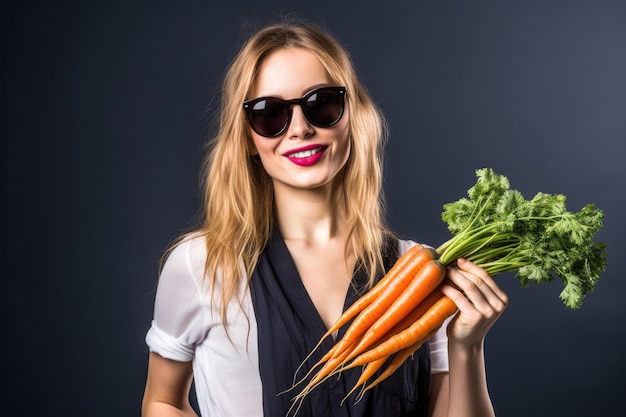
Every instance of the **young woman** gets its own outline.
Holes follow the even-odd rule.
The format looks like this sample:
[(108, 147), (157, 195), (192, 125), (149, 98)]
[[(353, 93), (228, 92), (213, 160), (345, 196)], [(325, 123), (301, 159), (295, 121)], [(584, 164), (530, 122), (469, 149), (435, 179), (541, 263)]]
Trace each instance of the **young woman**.
[[(381, 203), (383, 119), (355, 75), (348, 53), (327, 33), (310, 24), (292, 23), (267, 26), (251, 37), (233, 61), (225, 77), (219, 131), (212, 142), (205, 169), (205, 215), (200, 228), (182, 238), (169, 253), (160, 275), (153, 322), (146, 338), (150, 353), (143, 407), (143, 416), (195, 416), (188, 399), (193, 380), (200, 410), (203, 416), (287, 416), (294, 392), (283, 392), (292, 386), (295, 370), (343, 310), (374, 284), (413, 242), (397, 239), (384, 223)], [(494, 414), (486, 384), (483, 344), (486, 333), (507, 305), (507, 297), (484, 270), (462, 259), (456, 268), (448, 270), (448, 283), (442, 291), (458, 305), (459, 313), (390, 378), (369, 392), (356, 404), (354, 395), (341, 403), (358, 377), (359, 370), (345, 372), (312, 391), (298, 412), (298, 416), (489, 416)], [(330, 338), (307, 364), (311, 366), (334, 343)]]

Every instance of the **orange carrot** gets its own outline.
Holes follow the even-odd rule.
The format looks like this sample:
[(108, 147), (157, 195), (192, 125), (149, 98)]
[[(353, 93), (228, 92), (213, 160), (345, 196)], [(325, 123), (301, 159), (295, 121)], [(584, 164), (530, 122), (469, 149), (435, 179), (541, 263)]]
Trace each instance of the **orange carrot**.
[(438, 260), (430, 260), (424, 264), (410, 284), (369, 328), (351, 354), (347, 359), (348, 360), (355, 357), (373, 344), (381, 335), (385, 335), (391, 328), (403, 319), (422, 301), (437, 288), (444, 278), (446, 271), (444, 266)]
[(357, 316), (344, 335), (338, 343), (337, 353), (341, 352), (348, 347), (356, 342), (360, 336), (364, 334), (367, 330), (394, 301), (409, 285), (417, 273), (422, 269), (423, 265), (437, 256), (436, 252), (432, 249), (423, 247), (418, 250), (413, 257), (411, 257), (402, 269), (398, 270), (397, 276), (395, 280), (389, 282), (372, 302)]
[[(428, 336), (405, 348), (396, 353), (392, 360), (384, 371), (370, 384), (365, 386), (367, 380), (371, 378), (378, 369), (388, 360), (391, 355), (383, 357), (368, 363), (363, 370), (359, 379), (355, 385), (351, 390), (344, 398), (342, 404), (358, 387), (363, 386), (363, 389), (356, 398), (356, 402), (360, 401), (365, 393), (393, 374), (398, 368), (434, 334), (439, 329), (435, 329)], [(377, 342), (374, 346), (381, 344), (394, 335), (404, 330), (425, 313), (442, 295), (438, 290), (437, 293), (432, 293), (398, 324), (391, 329), (386, 336)], [(352, 363), (342, 368), (342, 370), (353, 368)]]
[[(339, 344), (335, 344), (331, 349), (309, 372), (324, 363), (324, 366), (320, 369), (316, 375), (302, 390), (295, 399), (302, 398), (316, 386), (333, 374), (352, 368), (359, 366), (366, 365), (366, 363), (349, 363), (349, 356), (354, 357), (353, 353), (358, 340), (349, 348), (338, 351)], [(375, 349), (379, 344), (384, 344), (391, 338), (410, 327), (413, 323), (425, 314), (443, 295), (438, 289), (436, 291), (428, 295), (418, 306), (413, 309), (383, 337), (379, 337), (374, 343), (372, 349)], [(372, 374), (377, 370), (372, 368)], [(369, 377), (368, 375), (363, 382)], [(303, 379), (309, 375), (307, 374)]]
[[(317, 344), (302, 362), (296, 370), (294, 374), (294, 384), (300, 370), (313, 353), (317, 350), (323, 341), (332, 334), (337, 331), (368, 306), (383, 292), (389, 283), (398, 280), (398, 275), (401, 270), (402, 272), (424, 246), (420, 244), (415, 244), (408, 249), (403, 253), (380, 281), (366, 293), (358, 299), (347, 309), (342, 314), (336, 322), (330, 327)], [(337, 351), (337, 347), (336, 343), (334, 347), (314, 366), (314, 368), (327, 361), (333, 353)]]
[(396, 262), (381, 280), (370, 290), (353, 303), (329, 329), (323, 337), (323, 339), (327, 337), (339, 329), (374, 301), (390, 282), (398, 279), (398, 275), (413, 259), (424, 246), (417, 244), (408, 249)]
[[(430, 331), (409, 335), (408, 331), (415, 328), (415, 323), (423, 321), (423, 317), (435, 307), (443, 296), (438, 290), (433, 292), (445, 277), (445, 268), (436, 259), (438, 254), (431, 248), (418, 247), (414, 249), (411, 256), (407, 256), (401, 263), (397, 263), (381, 282), (370, 291), (374, 296), (363, 296), (367, 300), (352, 311), (361, 310), (341, 338), (334, 346), (295, 386), (307, 378), (314, 368), (322, 367), (294, 399), (294, 404), (301, 403), (311, 390), (331, 376), (350, 368), (366, 365), (358, 382), (348, 395), (354, 392), (359, 386), (363, 386), (384, 363), (387, 357), (412, 344), (429, 335)], [(398, 335), (415, 336), (408, 344), (403, 345), (398, 342)], [(335, 331), (350, 320), (350, 318), (340, 325), (334, 324), (329, 331)], [(374, 325), (374, 331), (367, 331)], [(377, 356), (371, 359), (372, 353)], [(404, 362), (405, 358), (397, 366)]]
[[(337, 353), (326, 361), (324, 365), (306, 385), (298, 395), (293, 400), (303, 399), (311, 390), (328, 378), (336, 373), (341, 372), (340, 364), (344, 361), (346, 356), (350, 353), (351, 349), (346, 349), (342, 352)], [(309, 373), (316, 367), (320, 365), (323, 362), (320, 360)]]
[[(384, 372), (379, 375), (377, 379), (370, 384), (366, 386), (360, 394), (361, 399), (365, 392), (371, 389), (389, 377), (411, 356), (431, 337), (435, 334), (438, 328), (422, 339), (420, 339), (415, 343), (397, 352), (393, 359), (384, 371)], [(382, 358), (378, 360), (385, 360), (388, 358)], [(369, 364), (376, 362), (377, 361), (371, 362)]]
[(392, 336), (401, 332), (407, 329), (427, 312), (444, 294), (437, 288), (432, 292), (414, 308), (397, 324), (390, 330), (384, 338), (385, 340)]
[(357, 357), (351, 362), (351, 366), (360, 366), (398, 351), (409, 346), (426, 337), (434, 330), (439, 328), (447, 318), (451, 316), (457, 311), (457, 307), (451, 299), (445, 296), (441, 296), (427, 312), (407, 329), (391, 337), (383, 343), (363, 353)]
[[(369, 379), (374, 375), (376, 371), (381, 368), (383, 364), (387, 361), (388, 357), (384, 357), (368, 363), (363, 370), (357, 382), (344, 398), (341, 403), (341, 404), (355, 391), (360, 387), (365, 385), (368, 379)], [(361, 392), (357, 397), (357, 402), (362, 396)]]
[[(364, 393), (388, 377), (403, 364), (405, 360), (410, 356), (429, 338), (437, 331), (435, 330), (426, 338), (398, 352), (383, 373), (371, 384), (366, 387), (364, 385), (374, 374), (388, 359), (391, 355), (373, 361), (368, 363), (363, 370), (359, 379), (353, 388), (344, 398), (342, 403), (360, 386), (364, 386), (363, 391), (357, 396), (356, 401), (360, 401)], [(439, 292), (438, 294), (431, 294), (400, 322), (389, 331), (387, 335), (376, 342), (373, 347), (381, 344), (394, 335), (406, 329), (416, 320), (420, 317), (443, 295)], [(345, 370), (355, 367), (351, 363), (341, 368)]]
[[(369, 349), (374, 349), (396, 335), (406, 330), (427, 313), (429, 310), (443, 295), (439, 289), (436, 289), (414, 308), (398, 323), (383, 336), (376, 339)], [(345, 357), (344, 362), (341, 366), (343, 371), (363, 365), (363, 364), (351, 362), (349, 361), (359, 354), (351, 354)], [(353, 353), (356, 348), (351, 349)], [(390, 354), (396, 353), (394, 350)]]

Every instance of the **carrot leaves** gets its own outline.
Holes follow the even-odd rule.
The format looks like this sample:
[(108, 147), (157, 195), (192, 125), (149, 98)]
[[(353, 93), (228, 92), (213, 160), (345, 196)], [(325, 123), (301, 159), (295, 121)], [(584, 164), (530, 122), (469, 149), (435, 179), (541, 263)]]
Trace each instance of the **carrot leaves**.
[(550, 282), (559, 277), (565, 286), (559, 297), (566, 306), (573, 309), (579, 308), (585, 295), (593, 290), (601, 272), (605, 269), (607, 261), (606, 243), (595, 242), (595, 235), (603, 224), (603, 212), (590, 203), (574, 214), (566, 209), (566, 196), (559, 194), (538, 193), (530, 200), (525, 199), (519, 191), (510, 189), (508, 179), (488, 168), (476, 170), (477, 183), (468, 190), (468, 197), (444, 205), (442, 220), (447, 223), (449, 231), (455, 236), (437, 248), (442, 264), (452, 264), (459, 257), (467, 258), (484, 268), (492, 275), (515, 270), (515, 276), (524, 287), (530, 283)]

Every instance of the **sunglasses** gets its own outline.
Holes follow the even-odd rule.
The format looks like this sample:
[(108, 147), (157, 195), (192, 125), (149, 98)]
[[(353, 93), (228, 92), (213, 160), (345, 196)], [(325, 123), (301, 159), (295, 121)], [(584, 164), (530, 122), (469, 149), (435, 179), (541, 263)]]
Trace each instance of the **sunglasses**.
[(315, 89), (298, 99), (286, 100), (274, 97), (262, 97), (244, 101), (243, 106), (247, 119), (252, 129), (258, 134), (265, 137), (276, 137), (284, 133), (290, 124), (292, 113), (292, 106), (299, 104), (306, 119), (311, 125), (322, 128), (327, 128), (336, 124), (342, 117), (344, 110), (346, 87), (323, 87)]

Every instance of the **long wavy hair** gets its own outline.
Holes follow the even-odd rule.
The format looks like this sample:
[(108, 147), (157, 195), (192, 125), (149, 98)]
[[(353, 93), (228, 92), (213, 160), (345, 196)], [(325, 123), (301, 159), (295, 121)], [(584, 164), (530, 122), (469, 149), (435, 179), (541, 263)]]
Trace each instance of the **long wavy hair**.
[(206, 245), (205, 283), (209, 283), (214, 300), (220, 300), (221, 319), (225, 324), (228, 302), (235, 300), (242, 285), (248, 285), (243, 280), (251, 275), (275, 225), (274, 200), (272, 181), (257, 157), (253, 156), (253, 144), (250, 132), (242, 107), (243, 100), (247, 99), (261, 63), (272, 52), (285, 48), (301, 48), (316, 55), (325, 67), (334, 83), (347, 87), (346, 99), (350, 110), (350, 131), (351, 153), (344, 169), (342, 190), (347, 212), (347, 237), (346, 252), (352, 250), (356, 255), (358, 265), (367, 271), (371, 286), (379, 272), (384, 270), (382, 256), (384, 239), (392, 235), (384, 220), (384, 203), (382, 193), (382, 149), (386, 135), (386, 124), (381, 114), (359, 81), (348, 53), (328, 32), (309, 22), (286, 22), (265, 27), (253, 34), (237, 54), (226, 72), (221, 93), (221, 104), (216, 135), (210, 140), (208, 151), (203, 167), (203, 183), (204, 203), (201, 224), (193, 235), (203, 235)]

